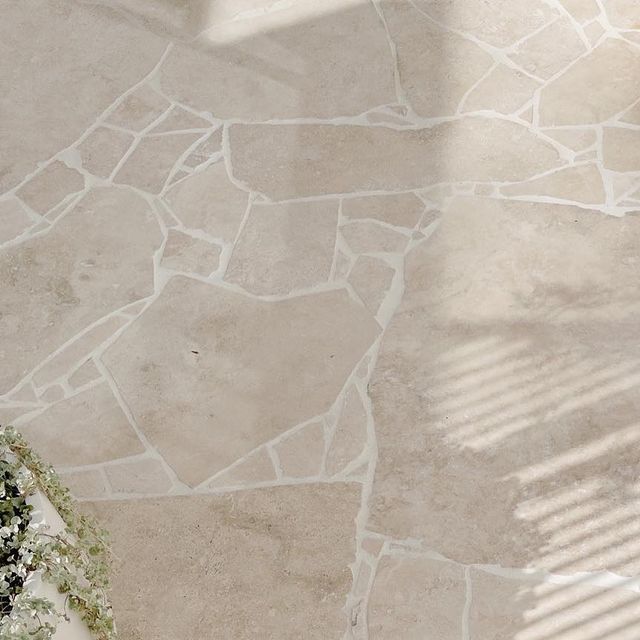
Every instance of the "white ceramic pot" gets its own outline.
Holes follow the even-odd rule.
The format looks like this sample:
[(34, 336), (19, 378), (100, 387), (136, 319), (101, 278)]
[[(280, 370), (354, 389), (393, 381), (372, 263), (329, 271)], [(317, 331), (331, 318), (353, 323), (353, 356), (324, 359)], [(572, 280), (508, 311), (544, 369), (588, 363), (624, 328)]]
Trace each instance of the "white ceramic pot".
[[(47, 533), (55, 535), (64, 529), (64, 522), (52, 504), (42, 492), (38, 491), (26, 500), (34, 507), (31, 514), (31, 523), (35, 525), (44, 524), (48, 525)], [(93, 640), (90, 631), (77, 612), (70, 610), (67, 606), (67, 614), (70, 621), (62, 621), (58, 623), (56, 632), (53, 636), (54, 640)], [(57, 591), (55, 586), (42, 580), (41, 572), (35, 572), (26, 579), (25, 587), (37, 596), (44, 597), (53, 602), (56, 608), (60, 611), (64, 610), (65, 596)]]

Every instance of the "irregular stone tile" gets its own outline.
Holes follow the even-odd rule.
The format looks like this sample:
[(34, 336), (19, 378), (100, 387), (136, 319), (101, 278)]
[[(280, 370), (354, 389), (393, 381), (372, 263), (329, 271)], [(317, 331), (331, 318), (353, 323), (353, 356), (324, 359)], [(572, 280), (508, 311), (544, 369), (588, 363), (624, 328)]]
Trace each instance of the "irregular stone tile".
[(207, 484), (207, 488), (214, 489), (229, 487), (248, 486), (264, 482), (272, 482), (276, 480), (276, 473), (270, 455), (264, 446), (248, 456), (241, 462), (219, 475), (213, 480)]
[(617, 127), (604, 127), (603, 132), (603, 163), (606, 168), (616, 171), (624, 172), (629, 171), (635, 172), (640, 171), (640, 130)]
[(220, 248), (208, 242), (171, 229), (168, 236), (161, 261), (161, 266), (170, 269), (207, 276), (218, 268), (220, 253)]
[(60, 478), (62, 482), (70, 491), (74, 498), (79, 499), (98, 498), (106, 496), (106, 488), (102, 476), (98, 470), (87, 470), (60, 474)]
[(65, 394), (64, 389), (59, 385), (53, 385), (49, 387), (42, 393), (41, 398), (45, 403), (50, 404), (57, 402), (63, 398)]
[(424, 209), (424, 203), (414, 194), (408, 193), (395, 194), (349, 198), (342, 201), (342, 214), (350, 219), (370, 218), (380, 220), (392, 225), (413, 228), (417, 224)]
[(113, 316), (88, 331), (47, 362), (33, 374), (33, 382), (38, 387), (43, 386), (62, 376), (80, 363), (82, 359), (111, 336), (126, 323), (127, 319), (120, 316)]
[(207, 129), (211, 127), (211, 122), (194, 114), (177, 105), (171, 109), (166, 117), (157, 125), (149, 133), (154, 134), (195, 129)]
[(571, 129), (549, 129), (543, 130), (544, 134), (556, 140), (565, 146), (575, 151), (581, 151), (595, 144), (596, 140), (596, 133), (594, 129), (590, 128), (573, 128)]
[(387, 124), (389, 123), (404, 126), (410, 124), (407, 120), (397, 115), (390, 113), (385, 110), (378, 111), (374, 111), (367, 113), (366, 117), (369, 122), (373, 124)]
[[(618, 113), (637, 100), (640, 95), (640, 51), (632, 45), (617, 39), (607, 39), (590, 53), (579, 60), (558, 77), (543, 88), (540, 95), (540, 124), (544, 126), (600, 123)], [(594, 86), (598, 86), (598, 91), (593, 91)]]
[(172, 486), (171, 480), (167, 475), (161, 462), (156, 459), (144, 459), (140, 460), (127, 461), (113, 465), (103, 467), (109, 483), (114, 493), (133, 493), (137, 494), (158, 493), (166, 493)]
[(114, 181), (120, 183), (127, 184), (152, 193), (159, 193), (162, 189), (174, 166), (181, 156), (203, 134), (195, 133), (178, 133), (159, 136), (145, 137), (141, 140), (115, 176)]
[(33, 386), (29, 381), (18, 388), (12, 393), (8, 397), (7, 395), (7, 400), (12, 402), (23, 403), (21, 402), (30, 403), (36, 403), (38, 400)]
[(152, 70), (166, 47), (166, 42), (149, 32), (143, 32), (123, 22), (112, 8), (105, 7), (98, 11), (88, 4), (55, 0), (45, 3), (33, 0), (4, 5), (0, 34), (0, 73), (3, 89), (3, 105), (20, 105), (20, 108), (3, 109), (3, 121), (0, 133), (0, 149), (11, 149), (11, 154), (3, 153), (0, 162), (0, 192), (13, 187), (36, 168), (36, 163), (46, 160), (74, 142), (117, 97)]
[[(368, 3), (351, 3), (346, 6), (342, 0), (327, 0), (320, 5), (311, 0), (302, 0), (275, 12), (255, 16), (249, 21), (239, 21), (212, 28), (194, 43), (175, 45), (161, 68), (161, 84), (165, 94), (199, 111), (205, 110), (222, 119), (235, 118), (260, 121), (276, 118), (314, 117), (325, 118), (359, 114), (373, 107), (396, 101), (393, 65), (385, 32), (373, 6)], [(358, 69), (358, 82), (354, 81), (353, 69)]]
[(222, 126), (209, 136), (193, 150), (193, 152), (185, 159), (184, 164), (189, 167), (196, 167), (208, 160), (215, 154), (221, 152), (222, 148)]
[[(360, 505), (360, 492), (356, 484), (330, 484), (264, 488), (219, 495), (147, 499), (143, 501), (98, 502), (88, 507), (111, 532), (115, 557), (119, 559), (113, 582), (114, 613), (122, 637), (176, 638), (195, 640), (210, 637), (213, 629), (223, 630), (229, 638), (260, 638), (266, 640), (324, 640), (341, 637), (347, 622), (343, 608), (352, 581), (348, 564), (354, 560), (355, 519)], [(202, 598), (202, 593), (215, 594), (215, 598)]]
[(586, 48), (569, 19), (563, 18), (552, 23), (517, 46), (515, 52), (510, 56), (517, 64), (530, 73), (546, 80), (558, 73), (585, 52)]
[(503, 187), (500, 192), (508, 196), (519, 195), (546, 196), (590, 204), (603, 204), (606, 198), (601, 174), (595, 164), (584, 164), (566, 168), (527, 182)]
[(611, 25), (619, 29), (632, 29), (636, 30), (640, 29), (640, 18), (638, 12), (638, 5), (632, 0), (608, 0), (604, 5), (607, 17)]
[(619, 588), (605, 589), (582, 584), (568, 585), (545, 583), (535, 578), (519, 581), (471, 569), (472, 591), (469, 626), (470, 638), (561, 638), (565, 640), (583, 640), (587, 638), (614, 638), (618, 640), (635, 640), (640, 632), (640, 596), (634, 591)]
[(7, 391), (16, 384), (35, 366), (90, 324), (120, 307), (153, 293), (153, 254), (163, 238), (145, 200), (129, 191), (115, 188), (99, 188), (91, 191), (45, 235), (36, 237), (17, 246), (5, 249), (0, 257), (0, 297), (3, 301), (3, 316), (0, 331), (0, 392)]
[(184, 180), (167, 191), (166, 199), (170, 204), (174, 213), (186, 227), (202, 230), (212, 236), (220, 238), (228, 242), (233, 242), (247, 208), (248, 194), (235, 186), (229, 179), (224, 164), (220, 162)]
[[(559, 165), (558, 153), (525, 127), (505, 120), (470, 117), (436, 125), (429, 129), (400, 130), (383, 127), (343, 126), (316, 124), (253, 125), (231, 125), (230, 135), (234, 175), (255, 190), (275, 199), (376, 190), (409, 190), (427, 187), (442, 182), (507, 181), (524, 179)], [(486, 140), (492, 140), (492, 145), (487, 147)]]
[(257, 295), (276, 294), (286, 294), (298, 289), (308, 288), (327, 281), (331, 271), (338, 218), (338, 201), (318, 201), (286, 204), (253, 204), (246, 223), (236, 244), (224, 279), (240, 286)]
[(55, 404), (20, 427), (20, 431), (38, 453), (54, 466), (77, 466), (98, 463), (140, 453), (145, 450), (106, 383), (103, 383)]
[(12, 239), (20, 235), (35, 223), (33, 219), (28, 215), (16, 198), (10, 198), (5, 200), (0, 201), (0, 244)]
[(101, 377), (102, 375), (92, 359), (89, 359), (81, 365), (69, 378), (69, 384), (76, 389), (85, 385)]
[(16, 193), (29, 207), (40, 214), (44, 214), (51, 209), (69, 195), (82, 190), (84, 186), (84, 177), (75, 170), (56, 160), (47, 166), (32, 178), (23, 186), (18, 189)]
[(345, 224), (340, 227), (340, 231), (347, 243), (354, 253), (375, 253), (379, 252), (390, 253), (402, 253), (405, 249), (409, 240), (407, 236), (386, 227), (377, 224), (364, 221)]
[(107, 118), (107, 122), (126, 128), (133, 131), (141, 131), (147, 127), (168, 109), (170, 105), (168, 101), (147, 84), (143, 84), (132, 93), (127, 96)]
[(380, 538), (367, 537), (363, 539), (362, 544), (362, 549), (374, 557), (377, 557), (381, 550), (384, 544), (384, 540)]
[(605, 32), (604, 28), (602, 26), (599, 22), (594, 22), (584, 27), (584, 32), (593, 47), (595, 45)]
[(369, 636), (370, 640), (391, 640), (395, 638), (406, 640), (422, 640), (426, 638), (437, 638), (441, 640), (459, 640), (460, 636), (466, 589), (463, 569), (456, 565), (420, 557), (385, 556), (379, 562), (368, 604)]
[(638, 183), (638, 176), (621, 173), (609, 173), (608, 178), (615, 199), (617, 200), (627, 195)]
[(275, 302), (263, 302), (210, 285), (181, 277), (173, 277), (160, 296), (105, 353), (103, 360), (114, 376), (139, 426), (182, 480), (190, 484), (197, 484), (228, 466), (256, 447), (290, 428), (326, 411), (339, 393), (349, 373), (377, 336), (379, 328), (364, 309), (350, 299), (343, 289)]
[(109, 177), (132, 143), (134, 139), (132, 135), (125, 132), (104, 127), (98, 127), (78, 146), (83, 168), (90, 173), (103, 178)]
[(454, 198), (430, 241), (420, 244), (407, 256), (405, 297), (385, 334), (370, 386), (379, 457), (376, 467), (368, 529), (400, 539), (421, 539), (445, 556), (462, 562), (545, 569), (559, 573), (607, 569), (623, 575), (636, 575), (640, 569), (637, 538), (606, 522), (625, 518), (637, 525), (640, 510), (635, 473), (635, 444), (640, 438), (634, 417), (639, 412), (640, 357), (637, 315), (640, 311), (638, 245), (640, 241), (640, 217), (613, 218), (579, 207), (475, 198)]
[(454, 29), (464, 31), (488, 43), (501, 48), (509, 46), (541, 27), (557, 14), (542, 2), (526, 0), (499, 0), (489, 3), (482, 0), (468, 0), (458, 3), (452, 3), (447, 0), (417, 0), (415, 4), (432, 18)]
[(584, 23), (596, 17), (600, 14), (600, 9), (596, 1), (597, 0), (560, 0), (565, 9), (580, 23)]
[(334, 475), (342, 470), (362, 453), (367, 441), (367, 415), (356, 387), (351, 387), (345, 397), (340, 416), (336, 426), (332, 441), (328, 451), (325, 463), (326, 470), (329, 475)]
[[(443, 30), (408, 2), (395, 1), (384, 1), (382, 7), (392, 40), (396, 48), (398, 71), (401, 85), (413, 109), (422, 117), (435, 117), (455, 114), (458, 106), (465, 94), (493, 65), (493, 58), (476, 44), (450, 31)], [(446, 72), (441, 68), (446, 60)]]
[(324, 451), (324, 429), (321, 421), (314, 421), (280, 441), (275, 448), (284, 477), (300, 478), (317, 476), (320, 472)]
[(383, 261), (369, 256), (359, 256), (356, 261), (349, 275), (348, 281), (373, 315), (375, 316), (391, 285), (395, 274), (395, 270)]
[(31, 404), (32, 405), (12, 406), (4, 406), (0, 405), (0, 426), (7, 426), (15, 424), (17, 420), (42, 407), (35, 406)]
[(496, 68), (471, 91), (464, 101), (463, 105), (464, 111), (494, 110), (500, 113), (509, 114), (514, 113), (532, 99), (534, 92), (540, 87), (541, 83), (523, 73), (500, 63)]

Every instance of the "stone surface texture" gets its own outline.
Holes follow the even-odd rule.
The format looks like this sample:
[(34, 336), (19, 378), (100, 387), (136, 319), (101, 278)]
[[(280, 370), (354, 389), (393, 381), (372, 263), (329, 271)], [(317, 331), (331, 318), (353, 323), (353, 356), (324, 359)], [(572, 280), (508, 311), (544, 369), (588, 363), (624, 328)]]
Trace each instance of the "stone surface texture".
[(0, 423), (12, 423), (60, 473), (76, 498), (112, 532), (115, 556), (113, 600), (120, 636), (133, 640), (636, 640), (640, 635), (640, 457), (640, 4), (633, 0), (40, 0), (4, 2), (0, 31)]

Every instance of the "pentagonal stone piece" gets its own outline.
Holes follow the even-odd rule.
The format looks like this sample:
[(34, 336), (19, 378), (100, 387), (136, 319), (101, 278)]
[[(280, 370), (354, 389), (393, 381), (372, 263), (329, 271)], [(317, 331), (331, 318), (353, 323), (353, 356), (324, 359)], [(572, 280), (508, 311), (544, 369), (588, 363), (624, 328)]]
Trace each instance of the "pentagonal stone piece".
[(114, 376), (141, 429), (158, 449), (182, 480), (193, 485), (200, 483), (253, 449), (291, 427), (326, 411), (337, 396), (348, 375), (378, 334), (379, 328), (364, 309), (351, 300), (343, 289), (276, 302), (263, 302), (185, 277), (175, 277), (168, 284), (159, 298), (105, 353), (103, 360)]

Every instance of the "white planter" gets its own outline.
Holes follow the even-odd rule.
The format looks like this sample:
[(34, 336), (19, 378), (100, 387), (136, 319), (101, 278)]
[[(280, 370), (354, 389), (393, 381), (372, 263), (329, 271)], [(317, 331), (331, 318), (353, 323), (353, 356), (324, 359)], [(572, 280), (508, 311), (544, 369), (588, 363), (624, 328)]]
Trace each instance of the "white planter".
[[(33, 506), (31, 517), (31, 525), (48, 524), (47, 534), (55, 535), (65, 528), (64, 522), (47, 497), (42, 492), (38, 491), (28, 498), (27, 502)], [(67, 608), (68, 622), (63, 620), (58, 623), (56, 632), (53, 636), (54, 640), (94, 640), (88, 628), (77, 612)], [(24, 586), (37, 596), (44, 597), (53, 602), (56, 608), (60, 611), (64, 610), (65, 596), (57, 591), (55, 586), (42, 580), (40, 572), (35, 572), (28, 577)]]

